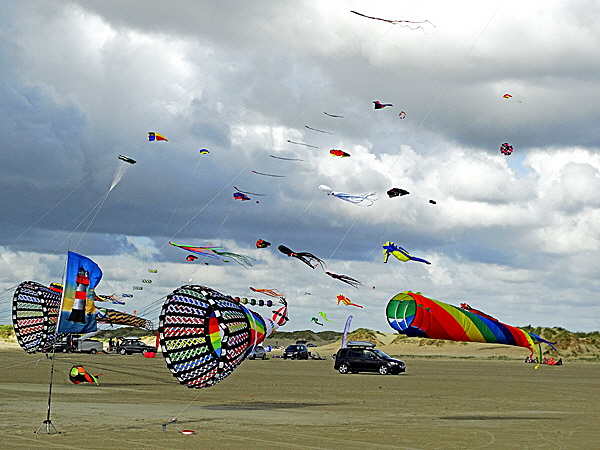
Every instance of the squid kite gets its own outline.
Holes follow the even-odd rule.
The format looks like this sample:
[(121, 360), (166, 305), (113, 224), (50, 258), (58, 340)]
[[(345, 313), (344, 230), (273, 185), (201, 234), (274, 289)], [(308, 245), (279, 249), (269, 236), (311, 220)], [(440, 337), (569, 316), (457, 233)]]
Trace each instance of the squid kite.
[(340, 302), (347, 306), (353, 306), (361, 308), (363, 308), (363, 306), (353, 303), (352, 302), (352, 301), (343, 295), (337, 295), (337, 303), (339, 306)]
[(387, 241), (383, 247), (384, 259), (384, 263), (387, 263), (389, 256), (391, 255), (395, 256), (398, 260), (405, 262), (412, 260), (412, 261), (421, 262), (430, 265), (431, 263), (423, 259), (415, 257), (411, 255), (403, 248), (394, 244), (394, 242)]
[(378, 101), (374, 101), (374, 109), (382, 109), (389, 106), (393, 106), (393, 104), (383, 104)]
[(352, 156), (348, 153), (338, 149), (332, 149), (328, 152), (333, 156), (338, 156), (343, 158), (345, 157), (349, 157)]
[(271, 157), (277, 159), (289, 161), (304, 161), (304, 160), (296, 158), (290, 158), (280, 157), (272, 155), (268, 155)]
[(330, 114), (326, 112), (323, 113), (326, 114), (328, 116), (335, 118), (342, 118), (345, 116), (341, 115), (338, 115)]
[(148, 141), (169, 141), (164, 136), (158, 133), (154, 132), (148, 132)]
[(331, 195), (340, 199), (357, 205), (366, 207), (368, 206), (372, 206), (375, 200), (377, 200), (376, 193), (367, 193), (363, 195), (354, 195), (343, 193), (335, 192), (329, 187), (325, 185), (320, 185), (319, 189), (324, 192), (328, 195)]
[(280, 175), (270, 174), (258, 172), (254, 170), (252, 170), (252, 174), (253, 173), (260, 175), (272, 177), (284, 177), (286, 176)]
[(336, 274), (328, 271), (324, 272), (331, 277), (337, 279), (358, 289), (358, 286), (362, 286), (361, 282), (355, 279), (345, 275)]
[(301, 252), (297, 253), (283, 245), (278, 246), (278, 250), (289, 257), (294, 257), (298, 259), (310, 267), (314, 269), (320, 265), (322, 268), (326, 267), (325, 262), (311, 253), (307, 252)]
[(286, 141), (288, 142), (296, 145), (300, 145), (305, 146), (310, 148), (314, 148), (316, 149), (319, 147), (312, 145), (300, 142), (296, 142), (289, 140)]

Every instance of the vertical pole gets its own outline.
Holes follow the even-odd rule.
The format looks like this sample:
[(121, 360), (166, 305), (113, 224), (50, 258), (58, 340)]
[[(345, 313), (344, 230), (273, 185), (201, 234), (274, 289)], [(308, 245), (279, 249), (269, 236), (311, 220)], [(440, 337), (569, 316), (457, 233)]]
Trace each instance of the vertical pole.
[(50, 418), (51, 410), (51, 397), (53, 382), (54, 365), (55, 359), (55, 349), (53, 345), (52, 354), (52, 360), (50, 378), (49, 386), (48, 403), (47, 411), (46, 428), (46, 434), (50, 434), (50, 428), (51, 422)]

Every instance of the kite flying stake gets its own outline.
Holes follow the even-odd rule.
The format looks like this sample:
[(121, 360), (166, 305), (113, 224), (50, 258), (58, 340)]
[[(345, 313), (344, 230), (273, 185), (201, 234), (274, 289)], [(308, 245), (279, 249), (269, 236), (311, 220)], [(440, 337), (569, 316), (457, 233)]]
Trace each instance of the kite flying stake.
[(45, 426), (46, 434), (51, 434), (51, 427), (57, 434), (61, 434), (56, 428), (52, 422), (50, 418), (51, 410), (51, 398), (53, 381), (54, 365), (54, 349), (53, 347), (52, 356), (52, 362), (50, 376), (49, 388), (47, 410), (47, 418), (42, 423), (38, 429), (34, 432), (35, 434), (39, 433), (41, 429)]
[(163, 433), (167, 433), (167, 426), (173, 423), (177, 423), (177, 418), (173, 418), (171, 421), (164, 423), (161, 424)]

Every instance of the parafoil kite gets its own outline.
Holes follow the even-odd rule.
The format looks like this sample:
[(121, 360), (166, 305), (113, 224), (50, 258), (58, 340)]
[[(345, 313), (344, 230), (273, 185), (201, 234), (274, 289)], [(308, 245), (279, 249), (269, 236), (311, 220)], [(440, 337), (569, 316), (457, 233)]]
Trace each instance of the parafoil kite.
[[(412, 29), (418, 29), (423, 27), (420, 24), (430, 23), (429, 24), (435, 27), (432, 23), (427, 20), (421, 21), (394, 20), (390, 20), (376, 17), (370, 16), (354, 11), (350, 11), (350, 12), (363, 17), (375, 20), (386, 22), (394, 25), (398, 24), (408, 27)], [(411, 25), (420, 25), (413, 28)]]
[(451, 305), (425, 297), (421, 294), (405, 291), (394, 296), (389, 302), (386, 309), (387, 318), (391, 327), (400, 333), (408, 336), (457, 341), (491, 343), (519, 346), (527, 348), (533, 353), (537, 353), (539, 362), (541, 359), (541, 343), (546, 343), (554, 349), (553, 344), (534, 334), (467, 310), (461, 309)]
[(355, 205), (367, 207), (368, 206), (372, 206), (375, 200), (377, 200), (376, 193), (367, 193), (363, 195), (354, 195), (343, 193), (338, 192), (334, 192), (331, 188), (325, 185), (320, 185), (319, 189), (327, 194), (338, 198), (345, 201), (355, 204)]
[(208, 154), (210, 153), (209, 150), (205, 149), (203, 149), (199, 150), (199, 153), (202, 154)]
[(512, 154), (513, 152), (513, 148), (510, 144), (506, 143), (503, 143), (500, 148), (500, 152), (505, 155), (508, 156)]
[(12, 306), (12, 319), (14, 331), (18, 342), (22, 349), (29, 353), (34, 353), (41, 351), (52, 345), (56, 337), (56, 331), (61, 301), (62, 289), (51, 288), (32, 281), (25, 281), (20, 284), (15, 291)]
[(123, 155), (119, 155), (118, 158), (120, 161), (116, 168), (111, 185), (108, 192), (111, 192), (112, 190), (126, 174), (134, 163), (135, 165), (137, 161), (133, 159)]
[(122, 296), (120, 297), (127, 298), (133, 298), (133, 294), (124, 293), (120, 295)]
[(198, 257), (194, 255), (189, 255), (186, 257), (186, 261), (193, 261), (198, 259)]
[(232, 197), (236, 200), (246, 201), (250, 201), (251, 199), (249, 196), (243, 193), (239, 192), (235, 192)]
[(313, 317), (312, 316), (311, 321), (318, 325), (323, 326), (325, 325), (319, 322), (317, 317)]
[(132, 286), (132, 289), (135, 290), (143, 290), (143, 287), (141, 286)]
[(387, 241), (383, 248), (384, 259), (384, 263), (387, 263), (389, 256), (392, 255), (402, 262), (412, 261), (421, 262), (430, 265), (431, 263), (423, 259), (415, 257), (411, 255), (403, 248), (397, 245), (393, 242)]
[(325, 112), (323, 113), (330, 117), (337, 118), (342, 118), (345, 116), (341, 115), (336, 115)]
[(378, 101), (374, 101), (374, 109), (382, 109), (389, 106), (390, 107), (394, 105), (392, 104), (383, 104)]
[(283, 245), (278, 246), (278, 250), (289, 257), (293, 257), (301, 261), (310, 267), (314, 269), (320, 265), (322, 268), (326, 267), (325, 262), (311, 253), (307, 252), (299, 252), (297, 253)]
[(334, 134), (327, 131), (325, 131), (310, 127), (306, 125), (305, 124), (305, 128), (309, 129), (310, 130), (322, 133), (327, 134), (333, 135)]
[(256, 247), (259, 248), (266, 248), (270, 246), (271, 244), (271, 243), (262, 239), (258, 239), (256, 243)]
[(328, 319), (325, 312), (321, 311), (318, 314), (325, 320), (331, 323), (335, 323), (334, 322)]
[(338, 306), (341, 302), (342, 303), (347, 306), (353, 306), (361, 308), (363, 308), (363, 306), (354, 303), (353, 304), (351, 300), (343, 295), (339, 294), (341, 295), (337, 295), (337, 302)]
[(168, 295), (162, 308), (159, 321), (159, 337), (161, 349), (168, 368), (178, 380), (189, 388), (203, 388), (212, 386), (230, 375), (251, 351), (275, 330), (287, 321), (287, 303), (281, 299), (282, 307), (273, 312), (273, 316), (266, 319), (241, 304), (234, 299), (208, 287), (196, 285), (187, 285), (179, 288)]
[(142, 283), (151, 284), (152, 282), (152, 280), (148, 279), (142, 279), (142, 281), (141, 279)]
[(358, 286), (362, 286), (361, 282), (353, 278), (346, 275), (338, 274), (333, 273), (329, 271), (325, 271), (326, 274), (335, 279), (337, 279), (358, 289)]
[(83, 366), (79, 366), (75, 365), (71, 369), (69, 373), (69, 380), (74, 384), (86, 383), (85, 382), (98, 385), (98, 378), (101, 374), (94, 376), (90, 374), (85, 370)]
[(512, 98), (512, 95), (507, 93), (503, 95), (503, 98), (506, 99)]
[(164, 136), (158, 133), (154, 132), (148, 132), (148, 141), (169, 141)]
[(158, 269), (147, 269), (149, 273), (158, 273)]
[(402, 196), (410, 194), (409, 191), (404, 190), (404, 189), (397, 188), (393, 188), (387, 191), (387, 195), (391, 198), (395, 197)]
[(332, 149), (328, 152), (333, 156), (338, 156), (343, 158), (345, 157), (349, 157), (352, 156), (348, 153), (338, 149)]

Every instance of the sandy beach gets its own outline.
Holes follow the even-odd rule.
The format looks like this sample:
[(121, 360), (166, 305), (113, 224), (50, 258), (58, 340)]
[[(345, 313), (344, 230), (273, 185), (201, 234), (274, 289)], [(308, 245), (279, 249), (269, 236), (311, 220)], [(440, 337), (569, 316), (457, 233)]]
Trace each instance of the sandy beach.
[[(4, 448), (25, 449), (245, 449), (349, 449), (600, 449), (600, 363), (572, 359), (560, 367), (542, 366), (538, 369), (522, 361), (528, 353), (525, 349), (479, 344), (441, 346), (412, 344), (389, 346), (383, 342), (381, 348), (390, 354), (399, 356), (407, 363), (407, 373), (400, 375), (356, 374), (342, 375), (333, 370), (331, 355), (337, 348), (336, 344), (315, 348), (326, 360), (293, 361), (277, 358), (244, 362), (233, 374), (214, 387), (202, 390), (192, 390), (180, 385), (167, 369), (161, 356), (151, 360), (140, 356), (60, 354), (56, 356), (50, 420), (61, 434), (34, 433), (46, 418), (51, 360), (42, 354), (30, 355), (15, 347), (4, 345), (0, 350), (0, 438)], [(73, 364), (81, 364), (94, 375), (101, 373), (99, 385), (73, 385), (66, 374)], [(161, 425), (176, 417), (178, 422), (167, 425), (165, 434)], [(179, 430), (195, 430), (195, 435), (182, 435)]]

